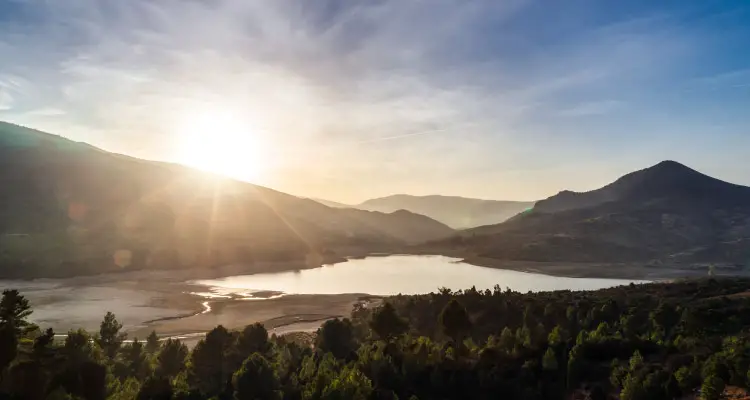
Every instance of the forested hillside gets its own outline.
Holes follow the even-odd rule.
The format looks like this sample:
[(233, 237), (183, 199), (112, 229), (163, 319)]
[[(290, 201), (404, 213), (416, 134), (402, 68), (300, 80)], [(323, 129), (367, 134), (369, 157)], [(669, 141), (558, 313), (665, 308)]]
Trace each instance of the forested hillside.
[(111, 153), (57, 136), (0, 121), (0, 242), (0, 278), (70, 276), (125, 269), (210, 267), (232, 264), (251, 265), (255, 262), (283, 261), (288, 269), (292, 263), (311, 259), (319, 265), (322, 259), (336, 259), (354, 252), (384, 251), (396, 247), (449, 236), (454, 230), (425, 216), (404, 212), (389, 214), (350, 209), (332, 209), (309, 199), (303, 199), (263, 187), (201, 172), (179, 165), (143, 160)]
[(709, 279), (626, 286), (592, 292), (555, 292), (522, 294), (496, 287), (494, 291), (440, 291), (426, 295), (390, 297), (377, 309), (355, 308), (350, 319), (327, 321), (310, 341), (299, 340), (299, 336), (271, 337), (261, 324), (252, 325), (237, 333), (218, 326), (190, 351), (177, 340), (159, 341), (155, 334), (143, 341), (125, 342), (115, 315), (107, 314), (99, 332), (70, 331), (63, 342), (56, 342), (52, 330), (43, 331), (27, 322), (32, 311), (27, 301), (16, 291), (5, 291), (0, 306), (0, 387), (7, 398), (34, 399), (398, 399), (547, 399), (586, 398), (595, 400), (618, 397), (625, 400), (690, 398), (698, 393), (702, 399), (718, 399), (726, 388), (738, 393), (748, 386), (750, 359), (750, 279)]

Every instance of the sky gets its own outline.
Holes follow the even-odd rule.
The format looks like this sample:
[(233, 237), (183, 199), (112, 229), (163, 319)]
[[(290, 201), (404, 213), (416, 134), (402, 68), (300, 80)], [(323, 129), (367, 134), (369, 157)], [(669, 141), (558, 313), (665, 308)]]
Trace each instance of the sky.
[(627, 173), (671, 158), (731, 183), (750, 184), (750, 1), (477, 0), (0, 0), (0, 120), (21, 124), (136, 157), (185, 163), (298, 195), (352, 203), (396, 193), (457, 195), (496, 199), (538, 200), (565, 189), (581, 191), (595, 189)]

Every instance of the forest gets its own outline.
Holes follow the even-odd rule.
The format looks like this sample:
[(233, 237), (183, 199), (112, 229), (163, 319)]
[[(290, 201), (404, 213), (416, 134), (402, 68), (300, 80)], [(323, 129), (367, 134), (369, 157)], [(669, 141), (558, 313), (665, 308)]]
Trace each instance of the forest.
[(144, 340), (128, 339), (115, 315), (107, 312), (98, 332), (70, 331), (64, 337), (29, 322), (33, 311), (27, 299), (16, 290), (5, 290), (0, 304), (0, 399), (84, 399), (88, 400), (163, 399), (287, 399), (291, 400), (398, 399), (609, 399), (639, 400), (687, 398), (718, 399), (730, 391), (741, 392), (750, 384), (750, 278), (709, 278), (626, 286), (587, 292), (560, 291), (523, 294), (496, 286), (494, 290), (480, 291), (473, 288), (455, 292), (445, 289), (419, 296), (391, 296), (375, 307), (355, 306), (350, 318), (327, 320), (314, 335), (273, 336), (259, 323), (233, 332), (219, 325), (191, 350), (178, 340), (159, 338), (154, 332)]

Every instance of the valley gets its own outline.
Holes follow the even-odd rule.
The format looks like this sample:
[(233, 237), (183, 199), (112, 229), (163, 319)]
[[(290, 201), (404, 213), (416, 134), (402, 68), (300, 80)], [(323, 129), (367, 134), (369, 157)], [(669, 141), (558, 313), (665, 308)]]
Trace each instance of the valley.
[(750, 400), (750, 80), (750, 2), (549, 1), (145, 0), (0, 0), (0, 183), (0, 400)]

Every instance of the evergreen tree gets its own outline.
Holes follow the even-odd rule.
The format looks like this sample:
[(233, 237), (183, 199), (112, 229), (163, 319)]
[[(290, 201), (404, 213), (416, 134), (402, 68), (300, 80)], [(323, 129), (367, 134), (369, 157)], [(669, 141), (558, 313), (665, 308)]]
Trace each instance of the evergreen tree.
[(272, 365), (260, 354), (254, 353), (247, 359), (243, 363), (240, 369), (233, 374), (232, 383), (235, 391), (234, 394), (236, 400), (266, 400), (281, 399), (282, 395), (280, 391), (280, 383)]
[(210, 397), (224, 393), (227, 388), (232, 372), (228, 367), (226, 355), (232, 340), (231, 335), (227, 329), (220, 325), (208, 333), (205, 339), (198, 342), (191, 355), (191, 361), (189, 365), (188, 375), (193, 387), (195, 387), (202, 393)]
[(123, 342), (127, 336), (125, 333), (121, 333), (122, 325), (116, 318), (112, 312), (107, 312), (100, 326), (99, 334), (95, 340), (109, 360), (114, 360)]
[(143, 344), (136, 337), (133, 342), (123, 347), (122, 351), (128, 377), (134, 377), (140, 380), (146, 377), (150, 372)]
[(369, 400), (373, 391), (372, 382), (360, 371), (356, 367), (350, 366), (343, 369), (340, 373), (324, 390), (321, 399), (328, 400)]
[(408, 323), (398, 315), (393, 305), (386, 301), (382, 306), (375, 310), (370, 321), (369, 325), (373, 332), (381, 339), (386, 341), (390, 341), (394, 338), (407, 332), (408, 328)]
[(558, 325), (553, 328), (553, 329), (549, 334), (547, 338), (549, 345), (554, 347), (558, 346), (567, 342), (568, 334), (562, 326)]
[(35, 327), (26, 320), (31, 315), (33, 311), (30, 306), (28, 300), (17, 290), (13, 289), (11, 290), (4, 290), (0, 302), (0, 326), (6, 326), (14, 332), (17, 338), (25, 334)]
[(542, 365), (544, 369), (550, 371), (554, 371), (558, 369), (558, 362), (557, 357), (554, 350), (550, 346), (545, 353), (542, 360)]
[(17, 355), (18, 341), (16, 334), (16, 332), (10, 324), (0, 325), (0, 383), (2, 383), (5, 374), (4, 372), (15, 359)]
[(132, 400), (137, 398), (140, 390), (141, 386), (138, 380), (134, 378), (128, 378), (122, 383), (116, 380), (114, 382), (116, 387), (109, 391), (109, 395), (107, 396), (107, 400)]
[(460, 344), (471, 329), (472, 323), (465, 308), (460, 303), (453, 298), (445, 307), (442, 311), (439, 317), (440, 324), (444, 333), (453, 340), (454, 343)]
[(324, 352), (330, 352), (336, 359), (343, 359), (349, 357), (356, 349), (356, 343), (354, 339), (354, 332), (350, 319), (341, 319), (335, 319), (326, 321), (318, 330), (316, 338), (316, 342), (317, 348)]
[(63, 346), (61, 351), (68, 363), (74, 365), (88, 361), (99, 361), (101, 354), (98, 348), (92, 344), (91, 336), (84, 329), (79, 329), (77, 330), (72, 330), (68, 332)]
[(515, 346), (516, 340), (515, 336), (507, 326), (502, 330), (499, 340), (499, 345), (504, 351), (511, 352)]
[(179, 374), (185, 367), (185, 362), (188, 356), (188, 348), (178, 340), (169, 338), (164, 343), (157, 357), (157, 373), (167, 377), (173, 378)]
[(170, 381), (165, 377), (149, 377), (142, 385), (137, 395), (136, 400), (172, 400), (173, 390)]
[(152, 331), (147, 337), (145, 346), (144, 350), (149, 354), (155, 354), (159, 351), (161, 344), (158, 336), (155, 331)]
[(252, 354), (257, 352), (263, 355), (267, 354), (271, 348), (268, 332), (264, 326), (259, 323), (255, 323), (244, 328), (237, 339), (236, 348), (244, 360)]
[(55, 334), (53, 328), (48, 328), (45, 332), (34, 340), (34, 344), (33, 349), (34, 353), (37, 358), (41, 358), (45, 356), (48, 356), (50, 352), (50, 348), (54, 342), (54, 338)]

